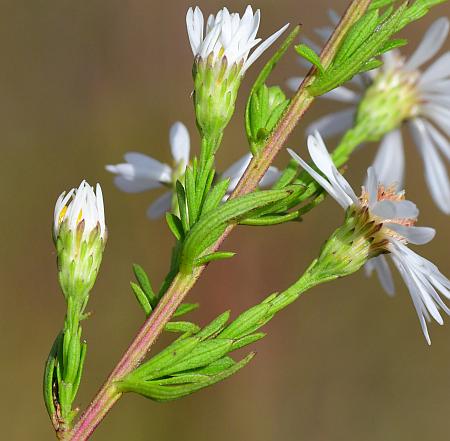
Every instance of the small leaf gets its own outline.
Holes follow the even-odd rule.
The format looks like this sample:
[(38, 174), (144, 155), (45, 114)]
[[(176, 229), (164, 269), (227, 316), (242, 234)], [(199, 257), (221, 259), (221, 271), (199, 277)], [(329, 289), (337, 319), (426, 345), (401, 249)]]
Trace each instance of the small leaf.
[(181, 321), (177, 322), (168, 322), (165, 326), (164, 330), (170, 332), (185, 333), (196, 334), (201, 328), (193, 323), (185, 321)]
[(152, 307), (147, 297), (140, 286), (133, 282), (130, 282), (131, 287), (135, 296), (143, 310), (146, 316), (149, 316), (152, 310)]
[(217, 207), (223, 199), (226, 194), (228, 187), (229, 187), (230, 179), (226, 179), (217, 183), (213, 188), (208, 194), (205, 200), (204, 207), (203, 205), (202, 215), (206, 214)]
[(212, 337), (218, 334), (224, 327), (228, 321), (230, 316), (230, 311), (226, 311), (220, 315), (211, 322), (206, 326), (198, 333), (196, 337), (204, 340), (208, 338)]
[(153, 308), (157, 305), (158, 299), (153, 290), (149, 279), (145, 271), (141, 266), (137, 264), (133, 264), (133, 271), (136, 278), (142, 290)]
[(179, 217), (172, 213), (168, 212), (166, 212), (166, 221), (171, 231), (175, 237), (178, 241), (181, 241), (184, 236), (183, 226)]
[(268, 321), (273, 316), (270, 313), (271, 305), (262, 303), (251, 308), (243, 313), (229, 325), (219, 334), (219, 338), (230, 338), (234, 339), (242, 337), (253, 332)]
[(186, 195), (184, 187), (182, 183), (178, 180), (176, 183), (176, 191), (178, 202), (180, 214), (180, 217), (184, 231), (187, 232), (189, 231), (189, 218), (187, 206)]
[(387, 42), (383, 45), (379, 51), (378, 55), (382, 55), (381, 54), (397, 48), (405, 46), (408, 42), (408, 40), (404, 39), (394, 39)]
[(170, 385), (164, 386), (152, 381), (140, 381), (126, 380), (116, 383), (121, 392), (134, 392), (156, 401), (168, 401), (178, 399), (219, 382), (229, 377), (241, 369), (249, 363), (255, 354), (251, 353), (245, 358), (231, 367), (217, 374), (208, 376), (204, 381), (199, 381), (185, 385)]
[(132, 379), (144, 378), (149, 379), (157, 377), (161, 371), (173, 365), (190, 353), (200, 343), (200, 339), (193, 337), (188, 337), (188, 338), (176, 341), (136, 369), (129, 374), (126, 378), (134, 378)]
[(264, 333), (254, 333), (256, 334), (251, 334), (236, 340), (233, 343), (231, 350), (232, 351), (236, 350), (253, 343), (265, 337), (267, 335)]
[(60, 332), (54, 341), (51, 349), (45, 366), (43, 386), (44, 400), (48, 414), (53, 422), (56, 413), (55, 402), (54, 391), (54, 387), (56, 387), (56, 395), (57, 393), (57, 384), (55, 384), (55, 379), (57, 382), (56, 373), (56, 366), (59, 362), (59, 358), (58, 353), (60, 349), (62, 341), (62, 332)]
[(311, 48), (304, 44), (301, 44), (294, 47), (296, 51), (300, 56), (308, 61), (318, 68), (319, 71), (323, 73), (324, 72), (324, 68), (321, 62), (319, 55), (314, 52)]
[(160, 371), (159, 377), (170, 375), (177, 372), (181, 372), (209, 365), (211, 363), (225, 356), (230, 350), (234, 340), (226, 339), (215, 339), (213, 340), (207, 340), (202, 342), (193, 349), (187, 356), (175, 363)]
[(202, 256), (195, 260), (194, 265), (195, 266), (201, 266), (213, 261), (229, 259), (235, 256), (236, 253), (232, 252), (215, 252)]
[(211, 363), (207, 366), (195, 370), (196, 373), (200, 374), (209, 375), (213, 375), (218, 373), (235, 365), (236, 363), (231, 357), (225, 356)]
[(199, 304), (198, 303), (194, 304), (186, 303), (179, 306), (176, 311), (173, 315), (172, 317), (174, 318), (179, 317), (188, 313), (198, 308), (199, 306)]
[(248, 136), (251, 135), (252, 131), (250, 120), (250, 114), (251, 110), (250, 108), (253, 95), (266, 81), (269, 76), (280, 60), (295, 40), (300, 30), (300, 26), (296, 26), (293, 30), (284, 41), (276, 52), (266, 64), (258, 76), (254, 84), (250, 93), (248, 101), (246, 106), (245, 117), (245, 122), (246, 132)]
[(228, 225), (232, 223), (237, 223), (241, 217), (254, 210), (284, 198), (291, 194), (291, 190), (266, 190), (248, 194), (238, 198), (227, 201), (216, 209), (202, 216), (187, 235), (183, 245), (180, 268), (181, 272), (186, 273), (192, 272), (194, 262), (214, 241), (218, 239)]

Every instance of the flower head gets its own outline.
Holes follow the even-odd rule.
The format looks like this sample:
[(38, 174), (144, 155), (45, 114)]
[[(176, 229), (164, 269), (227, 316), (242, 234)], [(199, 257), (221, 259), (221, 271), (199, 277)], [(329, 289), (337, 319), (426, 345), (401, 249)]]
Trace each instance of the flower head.
[[(433, 199), (438, 207), (446, 214), (450, 214), (450, 182), (443, 157), (450, 161), (450, 83), (450, 52), (445, 53), (422, 71), (423, 66), (432, 60), (443, 46), (449, 31), (449, 20), (442, 16), (430, 26), (416, 50), (409, 58), (403, 57), (397, 49), (383, 55), (383, 67), (357, 76), (351, 82), (349, 87), (340, 87), (324, 95), (324, 98), (331, 99), (351, 104), (349, 108), (326, 116), (318, 120), (309, 129), (310, 133), (317, 130), (325, 136), (331, 136), (342, 133), (353, 127), (363, 130), (368, 141), (383, 139), (375, 159), (374, 166), (379, 175), (385, 174), (380, 164), (395, 164), (402, 180), (404, 171), (404, 153), (400, 127), (404, 122), (409, 127), (423, 161), (426, 181)], [(322, 28), (318, 33), (325, 38), (331, 33), (329, 28)], [(297, 85), (299, 79), (290, 79), (291, 86)]]
[[(216, 63), (225, 63), (228, 69), (234, 65), (238, 66), (242, 75), (259, 57), (284, 31), (289, 26), (286, 25), (263, 42), (261, 38), (256, 37), (259, 29), (261, 13), (259, 9), (254, 13), (251, 6), (247, 6), (242, 18), (238, 13), (231, 13), (224, 7), (215, 15), (210, 15), (207, 21), (205, 31), (203, 14), (199, 7), (189, 8), (186, 18), (187, 29), (190, 43), (194, 57), (207, 61), (212, 65)], [(261, 43), (251, 55), (250, 51), (259, 44)]]
[[(438, 309), (440, 308), (449, 315), (450, 311), (439, 296), (440, 292), (445, 298), (450, 298), (450, 281), (430, 262), (408, 248), (408, 243), (419, 245), (427, 243), (433, 239), (435, 232), (433, 228), (415, 226), (419, 212), (415, 204), (405, 199), (404, 191), (399, 191), (397, 182), (392, 179), (390, 186), (380, 182), (373, 166), (368, 169), (367, 180), (359, 198), (349, 184), (336, 168), (319, 134), (308, 137), (308, 149), (312, 159), (319, 172), (311, 167), (293, 151), (288, 151), (292, 156), (346, 211), (346, 223), (334, 236), (339, 242), (339, 246), (350, 244), (351, 248), (345, 250), (351, 258), (344, 258), (344, 264), (348, 266), (355, 265), (353, 272), (367, 262), (367, 269), (369, 273), (376, 270), (384, 287), (390, 293), (394, 293), (392, 279), (385, 255), (389, 255), (398, 269), (408, 288), (418, 315), (426, 340), (430, 343), (426, 322), (431, 316), (440, 324), (444, 323)], [(356, 247), (357, 255), (351, 250)]]
[[(176, 198), (173, 190), (178, 179), (183, 180), (187, 165), (189, 164), (190, 138), (188, 130), (181, 122), (177, 122), (170, 128), (170, 147), (173, 159), (173, 166), (165, 164), (145, 154), (133, 152), (126, 153), (124, 157), (127, 162), (114, 165), (107, 165), (106, 169), (116, 175), (114, 182), (119, 189), (128, 193), (137, 193), (162, 187), (170, 189), (153, 202), (147, 210), (147, 214), (150, 219), (157, 219), (169, 211), (176, 209)], [(247, 154), (227, 169), (220, 177), (225, 178), (230, 178), (230, 183), (228, 189), (228, 195), (233, 191), (251, 160), (251, 155)], [(278, 169), (271, 167), (260, 183), (261, 187), (269, 186), (275, 182), (279, 175)]]
[[(238, 91), (245, 72), (256, 60), (284, 31), (288, 24), (261, 43), (261, 38), (257, 38), (260, 21), (260, 11), (253, 12), (252, 8), (248, 5), (242, 17), (237, 13), (230, 13), (227, 8), (223, 8), (215, 15), (210, 15), (207, 21), (205, 30), (203, 14), (198, 7), (188, 10), (186, 20), (189, 41), (195, 58), (193, 70), (194, 88), (194, 101), (197, 123), (203, 136), (208, 139), (218, 139), (233, 115)], [(256, 47), (260, 42), (261, 44), (250, 54), (251, 50)]]
[(107, 231), (105, 223), (104, 206), (101, 188), (98, 183), (95, 190), (84, 180), (78, 188), (62, 193), (56, 203), (54, 212), (53, 235), (57, 251), (58, 275), (59, 283), (66, 298), (75, 298), (80, 305), (84, 305), (97, 277), (107, 237)]
[(82, 232), (82, 238), (85, 239), (90, 236), (93, 231), (98, 231), (101, 238), (105, 241), (107, 232), (105, 223), (105, 219), (103, 197), (101, 187), (97, 183), (95, 191), (86, 181), (82, 181), (79, 187), (71, 189), (69, 192), (63, 192), (59, 197), (55, 205), (53, 231), (53, 236), (56, 242), (59, 235), (62, 225), (66, 225), (66, 228), (73, 231), (77, 230)]

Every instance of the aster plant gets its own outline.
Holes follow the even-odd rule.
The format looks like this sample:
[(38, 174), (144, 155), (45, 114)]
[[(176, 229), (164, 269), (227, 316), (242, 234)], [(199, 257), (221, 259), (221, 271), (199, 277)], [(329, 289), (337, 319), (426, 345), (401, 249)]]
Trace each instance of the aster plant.
[[(414, 251), (410, 245), (425, 245), (436, 235), (433, 228), (416, 226), (419, 210), (413, 202), (405, 199), (403, 150), (400, 128), (403, 124), (410, 126), (424, 161), (426, 178), (434, 200), (442, 211), (450, 213), (450, 186), (442, 157), (450, 158), (448, 92), (450, 61), (447, 53), (423, 69), (440, 50), (448, 31), (448, 20), (442, 17), (430, 27), (414, 54), (406, 60), (397, 50), (408, 42), (396, 35), (445, 0), (416, 0), (402, 3), (391, 0), (353, 0), (343, 15), (331, 13), (333, 25), (317, 31), (326, 42), (322, 49), (305, 38), (294, 50), (310, 65), (307, 75), (289, 80), (296, 92), (289, 98), (280, 86), (268, 84), (272, 71), (296, 42), (300, 28), (283, 26), (265, 41), (258, 36), (261, 14), (248, 6), (242, 16), (225, 8), (205, 20), (200, 8), (189, 8), (186, 18), (188, 39), (193, 53), (193, 103), (200, 142), (195, 156), (191, 154), (191, 140), (187, 128), (179, 121), (173, 125), (168, 136), (173, 164), (166, 164), (143, 153), (126, 152), (123, 163), (105, 166), (115, 177), (115, 185), (124, 192), (133, 193), (165, 187), (167, 191), (152, 204), (146, 213), (152, 220), (164, 216), (175, 243), (167, 276), (156, 291), (142, 266), (133, 264), (135, 280), (130, 287), (146, 318), (142, 327), (89, 406), (80, 412), (76, 403), (88, 346), (82, 339), (82, 322), (89, 317), (87, 306), (99, 269), (107, 237), (101, 187), (91, 188), (84, 180), (79, 187), (61, 195), (55, 204), (53, 235), (57, 254), (58, 279), (67, 305), (66, 316), (49, 354), (44, 373), (44, 400), (57, 437), (62, 440), (81, 441), (89, 439), (123, 394), (135, 393), (157, 402), (176, 400), (233, 376), (254, 358), (253, 351), (239, 360), (233, 353), (265, 337), (262, 327), (309, 289), (365, 269), (368, 275), (375, 271), (388, 294), (395, 293), (390, 267), (397, 268), (413, 301), (426, 342), (431, 343), (427, 321), (443, 322), (442, 313), (450, 313), (445, 301), (450, 298), (450, 281), (435, 265)], [(241, 225), (266, 227), (297, 221), (324, 201), (329, 194), (345, 211), (343, 221), (324, 243), (302, 275), (294, 277), (294, 283), (233, 318), (228, 310), (201, 326), (184, 318), (200, 305), (184, 301), (206, 268), (216, 260), (231, 259), (235, 253), (221, 249), (226, 237)], [(245, 110), (245, 128), (249, 150), (223, 173), (217, 172), (215, 164), (227, 126), (233, 116), (242, 81), (254, 62), (274, 44), (278, 44), (253, 83)], [(288, 138), (317, 97), (339, 99), (353, 105), (344, 114), (330, 115), (315, 124), (306, 142), (312, 162), (305, 162), (302, 145), (290, 151), (292, 158), (280, 172), (272, 164), (277, 154), (285, 148)], [(341, 172), (358, 146), (369, 141), (382, 142), (358, 197)], [(149, 352), (162, 332), (179, 334), (159, 353)], [(329, 153), (317, 128), (325, 135), (343, 134), (335, 149)], [(361, 88), (359, 94), (347, 85)]]

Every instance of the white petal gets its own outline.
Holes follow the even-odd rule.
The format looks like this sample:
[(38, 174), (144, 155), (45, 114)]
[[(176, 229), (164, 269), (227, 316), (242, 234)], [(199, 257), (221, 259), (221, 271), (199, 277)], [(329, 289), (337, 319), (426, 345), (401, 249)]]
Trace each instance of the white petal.
[(169, 183), (171, 182), (171, 177), (172, 169), (166, 164), (164, 164), (153, 158), (143, 154), (134, 152), (129, 152), (124, 155), (124, 159), (133, 166), (133, 173), (132, 177), (152, 179), (160, 182)]
[(404, 281), (407, 286), (417, 314), (424, 335), (429, 345), (431, 344), (431, 342), (425, 318), (428, 314), (423, 303), (421, 293), (417, 287), (413, 279), (409, 273), (406, 269), (402, 260), (400, 256), (394, 255), (393, 254), (392, 258)]
[(377, 203), (378, 197), (378, 178), (375, 170), (374, 167), (369, 167), (367, 171), (366, 186), (366, 190), (368, 194), (368, 197), (369, 205), (372, 209)]
[(310, 125), (307, 129), (307, 133), (311, 134), (317, 131), (325, 138), (328, 138), (343, 133), (352, 127), (353, 125), (356, 109), (353, 107), (346, 110), (341, 111), (329, 114), (317, 120)]
[(427, 131), (426, 126), (421, 119), (416, 119), (411, 122), (412, 133), (419, 151), (421, 154), (425, 168), (425, 177), (432, 196), (435, 202), (444, 213), (450, 214), (450, 181), (444, 165), (443, 161), (438, 154), (434, 145)]
[(442, 106), (433, 104), (426, 104), (421, 107), (422, 114), (430, 119), (442, 130), (450, 137), (450, 110)]
[(371, 210), (373, 214), (380, 217), (385, 220), (390, 220), (415, 219), (418, 217), (419, 211), (417, 207), (413, 202), (405, 200), (397, 201), (387, 200), (383, 200), (376, 203)]
[(450, 142), (431, 124), (429, 124), (425, 123), (427, 127), (427, 129), (431, 137), (435, 144), (440, 149), (441, 153), (445, 155), (445, 156), (450, 162)]
[(137, 179), (129, 180), (124, 177), (119, 175), (115, 177), (114, 182), (117, 187), (122, 191), (128, 193), (137, 193), (161, 187), (161, 184), (157, 181), (142, 179)]
[(286, 83), (289, 89), (294, 90), (292, 91), (297, 91), (304, 79), (304, 77), (292, 77), (287, 80)]
[(292, 156), (292, 158), (298, 162), (324, 190), (332, 196), (344, 209), (348, 208), (351, 204), (348, 202), (347, 198), (343, 198), (340, 193), (337, 192), (327, 179), (326, 179), (309, 166), (302, 158), (293, 151), (291, 149), (287, 149), (288, 153)]
[(397, 184), (397, 189), (401, 189), (403, 186), (404, 172), (405, 165), (403, 143), (400, 130), (395, 130), (388, 133), (383, 139), (377, 152), (373, 165), (377, 175), (380, 185), (389, 186), (393, 184)]
[(238, 183), (251, 161), (252, 157), (251, 153), (248, 153), (234, 163), (227, 169), (223, 172), (221, 176), (223, 179), (230, 178), (230, 183), (228, 188), (228, 192), (232, 192), (236, 187)]
[(334, 100), (339, 102), (350, 103), (357, 103), (360, 99), (360, 95), (354, 91), (343, 86), (340, 86), (325, 94), (321, 96), (324, 98)]
[(371, 259), (366, 263), (365, 267), (367, 275), (371, 275), (374, 269), (376, 271), (380, 282), (383, 288), (388, 295), (393, 296), (395, 292), (394, 284), (391, 271), (384, 255), (380, 255)]
[(189, 163), (190, 145), (190, 140), (189, 133), (185, 125), (180, 122), (176, 122), (171, 127), (169, 136), (170, 140), (172, 155), (176, 163), (178, 164), (182, 162), (185, 166)]
[(450, 52), (447, 52), (439, 58), (421, 75), (420, 80), (421, 85), (446, 78), (450, 75)]
[(334, 10), (333, 9), (329, 9), (327, 12), (327, 14), (332, 24), (336, 27), (340, 21), (341, 20), (341, 16)]
[(413, 244), (420, 245), (426, 244), (432, 240), (435, 236), (436, 232), (433, 228), (427, 227), (416, 227), (412, 226), (410, 227), (398, 224), (386, 224), (387, 227), (396, 232), (403, 237), (407, 239), (407, 241)]
[(263, 52), (271, 46), (288, 27), (290, 25), (288, 24), (285, 25), (271, 36), (264, 41), (251, 55), (246, 62), (243, 68), (245, 72), (260, 56), (261, 56)]
[(405, 64), (405, 68), (409, 70), (415, 70), (435, 56), (444, 43), (449, 31), (449, 20), (445, 17), (439, 17), (429, 28), (426, 32), (420, 44), (413, 54), (407, 61)]
[(161, 217), (167, 212), (171, 210), (171, 205), (173, 192), (166, 192), (161, 196), (154, 201), (150, 206), (147, 211), (147, 216), (151, 219), (156, 219)]
[(276, 167), (272, 166), (271, 165), (261, 180), (259, 184), (260, 188), (267, 188), (272, 186), (279, 178), (281, 174), (281, 173)]

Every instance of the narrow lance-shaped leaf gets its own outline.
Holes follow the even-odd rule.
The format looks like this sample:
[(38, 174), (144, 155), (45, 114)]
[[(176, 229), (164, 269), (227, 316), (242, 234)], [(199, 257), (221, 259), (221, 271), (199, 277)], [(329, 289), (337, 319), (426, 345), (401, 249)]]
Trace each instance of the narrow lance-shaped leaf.
[(255, 209), (266, 205), (288, 196), (290, 192), (286, 190), (269, 190), (249, 194), (226, 202), (215, 210), (201, 217), (186, 237), (181, 256), (181, 271), (187, 273), (191, 273), (195, 259), (199, 257), (213, 242), (221, 234), (221, 230), (225, 229), (227, 225), (237, 221), (243, 216)]

